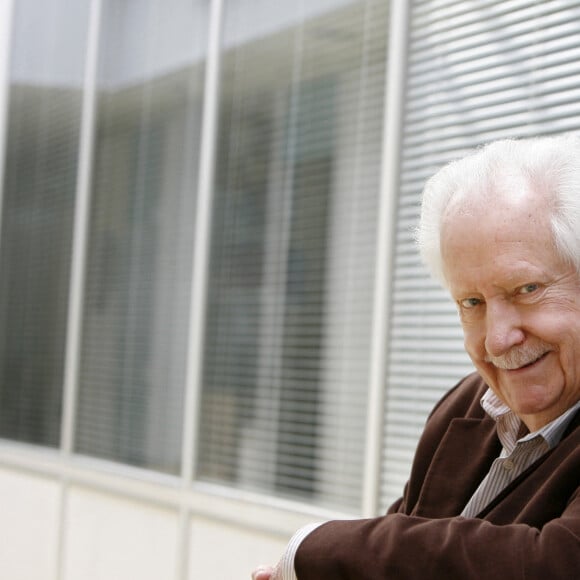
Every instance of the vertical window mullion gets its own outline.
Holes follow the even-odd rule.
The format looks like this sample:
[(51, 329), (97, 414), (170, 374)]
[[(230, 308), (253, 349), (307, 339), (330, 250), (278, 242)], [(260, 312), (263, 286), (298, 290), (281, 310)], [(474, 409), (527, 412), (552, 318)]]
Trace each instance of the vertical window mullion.
[(76, 405), (78, 389), (78, 373), (81, 347), (82, 321), (82, 311), (90, 210), (92, 165), (94, 147), (99, 44), (102, 0), (92, 0), (89, 21), (89, 32), (84, 83), (81, 126), (79, 162), (77, 180), (69, 298), (69, 303), (65, 357), (64, 391), (61, 433), (61, 449), (65, 456), (73, 452), (74, 440)]
[(379, 499), (386, 370), (387, 362), (388, 334), (391, 294), (391, 282), (393, 267), (393, 251), (396, 209), (398, 197), (400, 165), (400, 152), (402, 140), (402, 124), (406, 78), (406, 56), (409, 12), (407, 2), (394, 0), (392, 4), (388, 29), (389, 42), (387, 48), (387, 72), (385, 79), (384, 132), (383, 136), (381, 190), (379, 197), (376, 264), (373, 313), (373, 328), (368, 401), (368, 415), (365, 450), (365, 471), (363, 480), (362, 513), (366, 516), (374, 516), (379, 508)]
[(182, 477), (184, 482), (189, 485), (195, 476), (198, 421), (202, 374), (205, 320), (205, 313), (207, 301), (209, 252), (211, 231), (211, 216), (216, 149), (219, 100), (223, 18), (223, 0), (212, 0), (210, 8), (207, 58), (206, 63), (200, 150), (197, 207), (193, 259), (189, 332), (189, 343), (187, 363), (182, 456)]

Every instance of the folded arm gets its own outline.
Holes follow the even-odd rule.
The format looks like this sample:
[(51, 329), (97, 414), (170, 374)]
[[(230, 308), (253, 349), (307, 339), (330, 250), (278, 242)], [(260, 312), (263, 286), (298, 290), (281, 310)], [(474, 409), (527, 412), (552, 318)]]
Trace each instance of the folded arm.
[(316, 530), (305, 539), (297, 551), (295, 564), (298, 580), (386, 580), (390, 578), (401, 580), (423, 580), (427, 578), (444, 578), (448, 580), (496, 580), (500, 577), (516, 580), (566, 580), (580, 571), (580, 498), (577, 493), (562, 516), (547, 523), (541, 530), (526, 524), (498, 525), (482, 519), (457, 517), (453, 518), (431, 519), (398, 514), (367, 520), (329, 522)]

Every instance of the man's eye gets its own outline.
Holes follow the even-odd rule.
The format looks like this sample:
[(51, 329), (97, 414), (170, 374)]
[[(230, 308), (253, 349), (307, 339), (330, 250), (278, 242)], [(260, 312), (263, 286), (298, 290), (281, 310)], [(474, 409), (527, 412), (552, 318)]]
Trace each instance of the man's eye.
[(530, 283), (532, 284), (527, 284), (523, 286), (519, 289), (519, 293), (522, 294), (528, 294), (533, 292), (537, 290), (539, 286), (539, 285), (535, 283)]
[(465, 309), (470, 309), (474, 308), (480, 304), (482, 303), (481, 299), (477, 298), (467, 298), (459, 301), (460, 306)]

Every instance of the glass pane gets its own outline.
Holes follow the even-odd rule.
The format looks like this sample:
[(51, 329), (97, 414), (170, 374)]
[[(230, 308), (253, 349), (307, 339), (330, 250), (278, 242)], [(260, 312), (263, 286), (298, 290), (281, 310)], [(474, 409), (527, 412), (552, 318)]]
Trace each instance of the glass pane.
[(83, 453), (172, 473), (179, 472), (186, 357), (199, 141), (207, 22), (206, 3), (184, 0), (112, 1), (105, 2), (101, 41), (98, 121), (92, 197), (91, 227), (88, 256), (78, 414), (77, 450)]
[(33, 0), (15, 2), (6, 151), (0, 247), (0, 420), (0, 436), (21, 441), (56, 446), (59, 442), (70, 265), (83, 81), (88, 23), (88, 1), (48, 0), (39, 4)]
[(387, 3), (372, 0), (352, 2), (331, 1), (254, 3), (249, 0), (229, 1), (225, 7), (225, 30), (208, 313), (201, 416), (198, 475), (201, 479), (356, 511), (360, 507), (366, 414), (377, 201), (379, 192), (387, 18)]

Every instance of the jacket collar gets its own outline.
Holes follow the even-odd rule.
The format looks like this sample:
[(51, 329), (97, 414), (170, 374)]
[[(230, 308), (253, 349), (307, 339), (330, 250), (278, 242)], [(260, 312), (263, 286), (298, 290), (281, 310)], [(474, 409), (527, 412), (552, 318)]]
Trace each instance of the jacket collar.
[[(473, 418), (466, 419), (458, 418), (452, 420), (435, 454), (425, 477), (418, 500), (412, 511), (412, 515), (434, 518), (453, 517), (459, 515), (489, 470), (493, 462), (500, 454), (501, 444), (497, 436), (494, 420), (487, 416), (482, 419)], [(573, 439), (580, 438), (580, 411), (578, 411), (570, 422), (561, 440), (561, 444), (552, 449), (530, 467), (503, 490), (485, 511), (487, 512), (515, 487), (554, 454), (558, 454), (560, 447), (564, 448), (574, 443), (566, 440), (571, 435)]]

